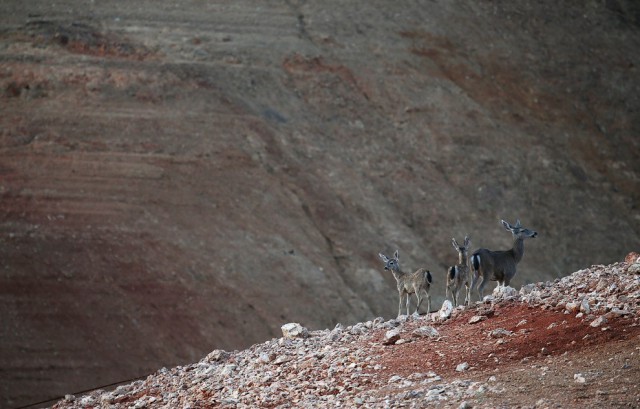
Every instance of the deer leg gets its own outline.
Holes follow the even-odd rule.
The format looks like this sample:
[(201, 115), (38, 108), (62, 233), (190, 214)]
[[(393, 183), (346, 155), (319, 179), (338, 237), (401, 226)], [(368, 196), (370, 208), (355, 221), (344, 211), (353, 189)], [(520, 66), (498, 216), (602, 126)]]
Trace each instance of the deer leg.
[(480, 301), (482, 301), (484, 296), (483, 295), (484, 287), (486, 283), (486, 281), (484, 277), (479, 277), (478, 292), (479, 298), (480, 296)]
[(471, 280), (471, 284), (469, 290), (469, 304), (471, 301), (471, 291), (476, 288), (476, 286), (478, 283), (479, 275), (476, 270), (476, 272), (474, 272)]
[(401, 316), (403, 300), (403, 292), (401, 291), (399, 291), (399, 300), (398, 317), (400, 317)]
[(419, 315), (419, 309), (421, 304), (424, 299), (423, 291), (428, 297), (428, 292), (423, 288), (418, 288), (415, 293), (416, 293), (417, 298), (418, 302), (416, 308), (415, 314), (418, 315)]
[(471, 298), (471, 288), (467, 282), (465, 285), (465, 305), (468, 306), (469, 306)]
[(410, 294), (408, 293), (406, 293), (406, 315), (409, 316), (410, 314)]

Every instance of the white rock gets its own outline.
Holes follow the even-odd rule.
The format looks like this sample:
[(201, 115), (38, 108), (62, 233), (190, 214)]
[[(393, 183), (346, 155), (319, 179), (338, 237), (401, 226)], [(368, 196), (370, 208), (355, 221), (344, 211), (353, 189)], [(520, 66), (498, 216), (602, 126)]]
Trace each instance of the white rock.
[(424, 326), (416, 329), (413, 332), (414, 335), (422, 337), (437, 338), (440, 336), (438, 331), (434, 328), (429, 326)]
[(274, 353), (267, 353), (263, 352), (259, 355), (258, 362), (263, 363), (267, 363), (273, 361), (275, 358), (276, 357)]
[(536, 285), (532, 283), (531, 283), (521, 287), (520, 292), (521, 295), (527, 295), (531, 293), (536, 287)]
[(141, 399), (137, 401), (136, 402), (133, 407), (135, 409), (141, 409), (146, 407), (147, 406), (147, 402), (145, 400)]
[(501, 328), (497, 328), (489, 333), (489, 336), (493, 338), (501, 338), (512, 335), (512, 332)]
[(599, 327), (604, 324), (608, 322), (608, 321), (604, 316), (600, 316), (593, 321), (591, 322), (590, 326), (595, 328)]
[(494, 298), (508, 298), (515, 297), (519, 294), (515, 288), (508, 286), (499, 286), (494, 289), (493, 294)]
[(385, 334), (384, 341), (383, 339), (383, 344), (388, 345), (394, 344), (394, 343), (400, 339), (400, 330), (396, 328), (388, 331)]
[(289, 339), (296, 338), (305, 338), (309, 336), (308, 330), (304, 327), (297, 323), (289, 323), (282, 326), (281, 329), (284, 337)]
[(565, 304), (565, 309), (571, 313), (573, 313), (577, 312), (579, 308), (579, 304), (574, 302), (569, 302)]
[(216, 365), (200, 364), (198, 370), (196, 371), (196, 375), (201, 378), (208, 377), (212, 375), (215, 371), (218, 366)]
[(130, 385), (122, 385), (120, 386), (119, 386), (112, 392), (116, 395), (122, 395), (126, 394), (129, 390), (130, 389)]
[(95, 399), (91, 396), (83, 396), (79, 401), (79, 402), (81, 405), (86, 407), (95, 405), (96, 403)]
[(440, 310), (439, 311), (439, 318), (443, 320), (448, 319), (451, 315), (453, 310), (453, 306), (450, 300), (445, 300)]
[(578, 374), (574, 374), (574, 381), (578, 383), (585, 383), (586, 381), (585, 377), (580, 373), (576, 373)]
[(485, 320), (488, 318), (485, 316), (478, 315), (471, 317), (468, 322), (470, 324), (474, 324)]
[(601, 278), (598, 282), (596, 286), (596, 291), (599, 292), (600, 292), (609, 286), (608, 280)]
[(630, 311), (626, 310), (620, 310), (619, 308), (615, 307), (611, 310), (611, 313), (618, 315), (625, 315), (630, 314)]
[(580, 311), (584, 313), (585, 314), (590, 314), (591, 309), (588, 301), (587, 298), (583, 298), (583, 299), (580, 306)]
[(220, 373), (223, 376), (229, 376), (234, 372), (237, 367), (235, 364), (228, 364), (230, 365), (225, 365), (225, 366)]
[(216, 349), (210, 353), (206, 356), (205, 361), (212, 362), (217, 362), (226, 359), (229, 355), (229, 353), (223, 350)]
[(463, 363), (457, 365), (456, 367), (456, 371), (458, 372), (462, 372), (466, 371), (469, 367), (469, 365), (467, 362), (463, 362)]

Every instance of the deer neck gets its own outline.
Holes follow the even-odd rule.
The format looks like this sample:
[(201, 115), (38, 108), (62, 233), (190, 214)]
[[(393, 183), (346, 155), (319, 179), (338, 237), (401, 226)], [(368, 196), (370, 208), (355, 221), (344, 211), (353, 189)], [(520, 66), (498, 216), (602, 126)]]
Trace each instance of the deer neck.
[(459, 253), (459, 263), (457, 264), (466, 264), (467, 260), (466, 252), (464, 253)]
[(520, 262), (524, 254), (524, 239), (519, 237), (514, 240), (514, 244), (513, 245), (512, 250), (514, 257), (515, 262), (516, 264)]
[(391, 269), (392, 273), (397, 281), (400, 281), (405, 274), (403, 271), (398, 268), (397, 270), (392, 270)]

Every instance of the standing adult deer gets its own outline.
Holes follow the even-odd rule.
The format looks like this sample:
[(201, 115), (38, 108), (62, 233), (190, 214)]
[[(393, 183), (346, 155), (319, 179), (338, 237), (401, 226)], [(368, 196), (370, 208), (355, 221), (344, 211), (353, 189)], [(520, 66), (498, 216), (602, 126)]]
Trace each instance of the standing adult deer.
[(468, 250), (471, 243), (470, 239), (467, 235), (462, 246), (458, 244), (455, 238), (452, 238), (452, 244), (455, 250), (458, 252), (459, 258), (458, 264), (450, 267), (447, 274), (446, 291), (446, 296), (447, 298), (450, 292), (454, 308), (458, 306), (458, 298), (459, 292), (463, 285), (465, 286), (465, 299), (464, 304), (469, 306), (470, 298), (470, 271), (468, 261)]
[(519, 219), (514, 226), (503, 220), (502, 219), (501, 222), (506, 229), (512, 233), (514, 240), (512, 248), (508, 250), (500, 251), (494, 251), (483, 248), (476, 250), (470, 257), (470, 263), (472, 270), (471, 291), (478, 284), (478, 294), (481, 301), (483, 298), (483, 289), (488, 280), (494, 281), (498, 281), (498, 286), (508, 286), (511, 280), (516, 275), (516, 267), (523, 257), (524, 251), (524, 238), (536, 238), (537, 232), (522, 227)]
[(396, 250), (392, 259), (379, 252), (379, 256), (385, 264), (384, 269), (392, 272), (397, 282), (397, 287), (399, 294), (399, 304), (398, 317), (402, 315), (401, 313), (403, 301), (403, 297), (406, 296), (406, 308), (407, 316), (409, 315), (410, 301), (410, 294), (416, 294), (417, 300), (417, 305), (414, 314), (418, 315), (418, 311), (423, 299), (423, 293), (426, 293), (427, 303), (427, 309), (430, 313), (430, 296), (429, 292), (432, 281), (432, 277), (429, 270), (421, 268), (410, 274), (404, 273), (401, 269), (399, 263), (399, 252)]

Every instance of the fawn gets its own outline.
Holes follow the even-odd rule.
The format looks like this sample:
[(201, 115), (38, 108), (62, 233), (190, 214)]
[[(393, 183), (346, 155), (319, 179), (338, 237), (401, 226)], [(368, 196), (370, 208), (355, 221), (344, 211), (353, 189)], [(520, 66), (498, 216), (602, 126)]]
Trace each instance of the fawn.
[(401, 313), (403, 301), (403, 297), (406, 296), (406, 308), (407, 316), (409, 315), (410, 301), (410, 295), (415, 293), (417, 298), (417, 305), (414, 314), (418, 315), (418, 311), (423, 299), (423, 294), (426, 294), (427, 302), (427, 309), (430, 313), (430, 296), (429, 292), (432, 281), (432, 277), (429, 270), (421, 268), (410, 274), (404, 273), (401, 269), (399, 263), (399, 252), (396, 250), (392, 259), (379, 252), (379, 256), (385, 264), (384, 269), (392, 272), (397, 282), (397, 287), (399, 294), (399, 301), (398, 318), (402, 315)]
[(464, 241), (464, 245), (460, 247), (455, 238), (452, 238), (452, 244), (454, 248), (458, 253), (459, 257), (458, 264), (450, 267), (447, 274), (446, 291), (446, 296), (447, 298), (450, 292), (454, 308), (458, 306), (458, 298), (459, 292), (463, 285), (465, 286), (465, 298), (464, 305), (469, 305), (470, 299), (470, 271), (467, 254), (471, 243), (470, 239), (467, 235)]

